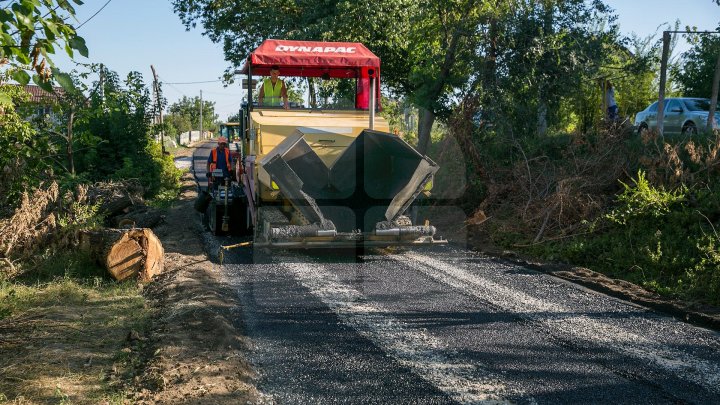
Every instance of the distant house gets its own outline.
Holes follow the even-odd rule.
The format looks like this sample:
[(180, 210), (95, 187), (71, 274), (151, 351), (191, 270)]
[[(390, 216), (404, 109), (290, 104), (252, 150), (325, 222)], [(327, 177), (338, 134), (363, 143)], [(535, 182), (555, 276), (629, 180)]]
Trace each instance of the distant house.
[(53, 115), (52, 107), (57, 104), (64, 91), (61, 87), (54, 87), (54, 92), (50, 93), (35, 85), (26, 85), (23, 89), (31, 95), (30, 99), (27, 103), (33, 112), (30, 117), (25, 117), (29, 119), (36, 117), (41, 117), (45, 115)]

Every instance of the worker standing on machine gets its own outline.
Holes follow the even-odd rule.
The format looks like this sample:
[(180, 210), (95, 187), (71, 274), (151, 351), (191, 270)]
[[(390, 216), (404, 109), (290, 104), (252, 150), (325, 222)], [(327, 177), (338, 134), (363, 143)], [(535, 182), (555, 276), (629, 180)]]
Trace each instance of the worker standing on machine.
[(259, 92), (258, 100), (260, 106), (278, 106), (282, 97), (283, 102), (283, 106), (285, 109), (289, 109), (289, 104), (286, 85), (283, 80), (279, 79), (280, 72), (278, 65), (273, 65), (270, 70), (270, 78), (264, 80)]
[(231, 170), (233, 166), (232, 163), (232, 158), (229, 151), (227, 138), (220, 136), (217, 141), (219, 145), (212, 150), (208, 158), (206, 169), (206, 176), (211, 179), (212, 173), (215, 169), (222, 170), (224, 178), (233, 178)]

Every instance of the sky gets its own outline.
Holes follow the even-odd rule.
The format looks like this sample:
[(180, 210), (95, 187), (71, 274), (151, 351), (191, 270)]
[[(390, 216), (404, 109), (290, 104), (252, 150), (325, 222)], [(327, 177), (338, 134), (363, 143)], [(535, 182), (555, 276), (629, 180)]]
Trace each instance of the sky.
[[(86, 41), (90, 54), (87, 59), (77, 55), (76, 60), (82, 63), (103, 63), (110, 69), (117, 72), (123, 77), (130, 71), (141, 72), (148, 84), (152, 81), (151, 63), (155, 68), (163, 84), (164, 95), (170, 104), (185, 96), (191, 97), (198, 96), (202, 90), (203, 99), (213, 101), (220, 120), (224, 121), (239, 110), (241, 100), (244, 94), (237, 83), (225, 88), (219, 79), (228, 65), (224, 58), (222, 46), (211, 42), (209, 38), (202, 35), (202, 26), (187, 31), (173, 11), (170, 0), (111, 0), (93, 19), (87, 20), (105, 5), (108, 0), (85, 0), (84, 5), (76, 7), (78, 23), (86, 23), (77, 31)], [(655, 34), (660, 38), (663, 29), (672, 29), (675, 21), (679, 19), (681, 30), (687, 25), (696, 26), (698, 30), (716, 30), (720, 21), (720, 7), (712, 0), (604, 0), (619, 16), (620, 31), (625, 34), (633, 32), (642, 37)], [(75, 67), (68, 57), (58, 54), (54, 59), (59, 68), (67, 71)], [(687, 45), (681, 38), (676, 49), (676, 54), (688, 49)], [(207, 81), (211, 83), (180, 84)]]

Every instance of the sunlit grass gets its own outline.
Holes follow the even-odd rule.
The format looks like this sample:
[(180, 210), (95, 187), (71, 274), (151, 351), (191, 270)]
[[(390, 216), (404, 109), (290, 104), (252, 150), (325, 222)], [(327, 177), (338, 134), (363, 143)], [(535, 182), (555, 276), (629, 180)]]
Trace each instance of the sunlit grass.
[(141, 334), (148, 327), (151, 314), (138, 284), (132, 281), (118, 283), (110, 278), (90, 260), (78, 253), (69, 253), (39, 261), (38, 265), (12, 280), (0, 280), (0, 351), (4, 353), (0, 360), (0, 403), (105, 403), (118, 404), (126, 402), (125, 389), (109, 380), (109, 370), (116, 368), (122, 373), (127, 362), (116, 363), (119, 352), (128, 345), (127, 334), (133, 330)]

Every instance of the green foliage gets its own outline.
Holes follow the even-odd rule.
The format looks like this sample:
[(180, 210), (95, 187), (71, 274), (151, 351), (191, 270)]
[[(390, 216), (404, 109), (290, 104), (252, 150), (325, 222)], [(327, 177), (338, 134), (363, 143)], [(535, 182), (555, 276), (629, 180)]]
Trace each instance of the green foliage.
[(383, 96), (381, 101), (383, 109), (381, 110), (380, 114), (388, 123), (391, 132), (400, 131), (404, 128), (404, 109), (403, 103), (398, 100), (394, 100)]
[[(23, 103), (29, 99), (29, 95), (22, 88), (15, 86), (0, 84), (0, 108), (3, 112), (0, 116), (0, 174), (0, 207), (7, 209), (13, 207), (21, 192), (38, 184), (42, 176), (49, 168), (49, 163), (45, 156), (48, 146), (46, 140), (37, 137), (30, 123), (24, 120), (15, 109), (15, 105)], [(4, 81), (4, 77), (0, 77), (0, 83)], [(1, 216), (7, 212), (0, 212)]]
[[(31, 77), (25, 70), (33, 70), (32, 81), (46, 90), (53, 91), (50, 80), (53, 63), (49, 55), (55, 54), (55, 47), (62, 44), (66, 53), (72, 58), (75, 50), (87, 58), (88, 50), (82, 37), (78, 36), (74, 27), (69, 21), (73, 21), (75, 16), (75, 9), (69, 0), (8, 0), (3, 3), (0, 12), (0, 59), (11, 66), (12, 78), (23, 85), (28, 84)], [(79, 0), (71, 0), (78, 5), (84, 4)]]
[(192, 130), (193, 126), (191, 121), (191, 117), (184, 115), (171, 113), (163, 116), (164, 122), (167, 126), (167, 130), (166, 134), (170, 136), (175, 136)]
[(122, 82), (115, 72), (104, 70), (103, 92), (98, 91), (99, 83), (95, 85), (96, 91), (91, 92), (88, 105), (77, 111), (75, 147), (83, 152), (78, 155), (76, 164), (79, 172), (92, 180), (137, 178), (146, 190), (147, 196), (151, 197), (163, 190), (176, 190), (180, 175), (175, 168), (171, 157), (162, 155), (161, 145), (154, 140), (153, 133), (156, 129), (151, 123), (153, 109), (151, 97), (148, 89), (139, 73), (131, 72)]
[[(168, 107), (170, 119), (177, 130), (184, 129), (189, 126), (192, 129), (199, 130), (200, 122), (200, 97), (192, 97), (183, 96), (183, 98)], [(202, 105), (203, 130), (212, 131), (216, 131), (218, 116), (215, 112), (215, 103), (207, 100), (203, 100)], [(191, 130), (188, 129), (179, 133)]]
[(112, 177), (118, 180), (134, 178), (139, 179), (143, 185), (148, 196), (154, 196), (163, 191), (176, 191), (179, 186), (179, 182), (182, 172), (176, 168), (172, 157), (168, 155), (163, 155), (160, 144), (150, 140), (149, 139), (138, 159), (134, 159), (131, 157), (124, 157), (122, 167), (116, 170)]
[(563, 258), (575, 264), (584, 265), (596, 270), (637, 283), (663, 294), (720, 304), (720, 237), (715, 230), (720, 224), (720, 187), (692, 191), (683, 186), (670, 192), (650, 184), (640, 171), (632, 186), (624, 184), (624, 190), (618, 197), (616, 206), (593, 225), (598, 231), (586, 237), (578, 237), (569, 242), (558, 244), (552, 249)]
[(673, 75), (679, 83), (684, 96), (693, 97), (711, 98), (714, 73), (720, 48), (720, 35), (693, 34), (689, 37), (694, 46), (683, 55), (682, 70), (678, 69), (673, 70)]
[(676, 190), (672, 191), (665, 191), (664, 189), (653, 187), (646, 178), (645, 173), (639, 170), (637, 178), (633, 180), (634, 185), (630, 186), (621, 182), (624, 188), (623, 192), (616, 197), (623, 209), (616, 209), (607, 215), (607, 219), (614, 223), (621, 225), (626, 225), (636, 218), (646, 216), (652, 218), (660, 218), (669, 213), (674, 205), (683, 202), (687, 193), (687, 188), (683, 186)]

